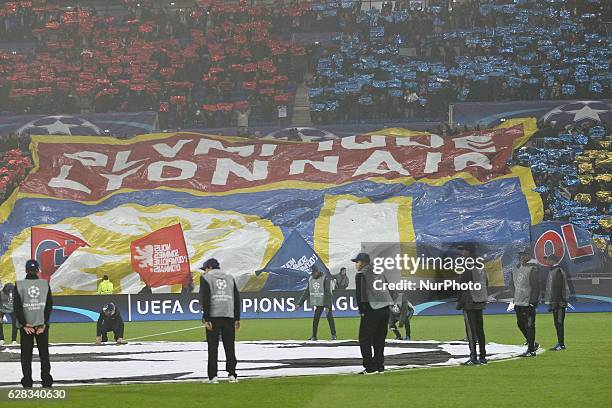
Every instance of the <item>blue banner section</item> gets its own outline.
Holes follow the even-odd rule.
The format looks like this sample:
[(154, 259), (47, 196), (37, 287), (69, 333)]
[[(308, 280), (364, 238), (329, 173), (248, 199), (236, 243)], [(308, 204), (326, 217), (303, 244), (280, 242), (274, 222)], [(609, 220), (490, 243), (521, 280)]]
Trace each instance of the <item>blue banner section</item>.
[[(96, 322), (103, 304), (113, 301), (125, 321), (164, 321), (187, 320), (201, 321), (202, 316), (197, 293), (187, 294), (118, 295), (104, 296), (58, 296), (54, 298), (54, 307), (51, 319), (52, 323)], [(313, 316), (313, 309), (306, 303), (305, 307), (297, 310), (295, 306), (302, 292), (246, 292), (242, 294), (242, 318), (247, 319), (270, 318), (308, 318)], [(567, 311), (571, 312), (612, 312), (612, 297), (596, 295), (600, 291), (581, 288), (583, 292), (576, 294)], [(462, 313), (455, 308), (456, 301), (453, 297), (445, 299), (415, 302), (415, 315), (429, 316), (452, 315)], [(335, 317), (357, 317), (358, 313), (353, 291), (335, 291), (333, 307)], [(499, 299), (488, 304), (485, 314), (506, 314), (508, 303)], [(546, 312), (546, 307), (542, 304), (537, 310), (541, 313)], [(96, 334), (92, 332), (92, 337)]]
[(572, 275), (583, 273), (602, 273), (610, 271), (609, 259), (604, 255), (593, 241), (590, 233), (586, 230), (567, 222), (555, 221), (546, 221), (531, 227), (531, 240), (533, 252), (539, 263), (543, 265), (545, 257), (554, 254), (560, 259), (560, 264), (564, 270)]
[(0, 116), (0, 133), (4, 134), (14, 132), (20, 134), (44, 135), (48, 134), (61, 135), (93, 136), (98, 135), (129, 136), (150, 133), (157, 127), (157, 112), (139, 112), (137, 113), (105, 113), (62, 115), (54, 115), (50, 116), (38, 115)]
[(255, 273), (267, 272), (270, 274), (263, 289), (264, 291), (269, 290), (302, 290), (306, 287), (311, 267), (315, 266), (324, 274), (329, 275), (329, 271), (327, 267), (321, 259), (312, 248), (297, 231), (293, 231), (285, 240), (281, 247), (264, 268)]
[[(420, 182), (410, 184), (363, 181), (322, 189), (284, 189), (217, 196), (198, 196), (183, 192), (162, 190), (132, 192), (115, 195), (94, 205), (74, 201), (30, 198), (22, 198), (17, 200), (9, 217), (0, 227), (0, 254), (4, 254), (15, 236), (28, 228), (42, 224), (58, 224), (72, 217), (76, 219), (111, 210), (122, 205), (135, 204), (150, 206), (161, 204), (171, 204), (180, 208), (207, 208), (255, 216), (268, 220), (281, 229), (284, 237), (288, 237), (295, 229), (312, 248), (315, 241), (315, 224), (326, 201), (336, 196), (355, 197), (366, 203), (383, 204), (387, 201), (410, 197), (412, 203), (398, 219), (411, 223), (392, 226), (400, 231), (413, 229), (417, 243), (460, 242), (474, 241), (492, 244), (525, 244), (529, 242), (529, 230), (531, 216), (527, 198), (522, 189), (520, 177), (516, 176), (495, 179), (486, 183), (473, 185), (461, 178), (451, 180), (442, 185), (432, 185)], [(287, 281), (274, 279), (266, 286), (265, 290), (301, 289), (303, 285), (288, 288)], [(331, 222), (327, 233), (332, 237), (336, 234), (351, 233), (356, 227), (338, 232), (343, 226), (337, 226)], [(360, 250), (357, 242), (354, 247), (349, 248), (342, 262), (350, 263), (350, 257)], [(343, 215), (337, 210), (323, 214), (331, 220), (337, 214)], [(358, 217), (371, 217), (369, 212)], [(372, 238), (364, 235), (362, 241)]]
[(599, 101), (562, 100), (541, 100), (506, 102), (467, 102), (454, 104), (452, 110), (452, 121), (454, 125), (473, 127), (477, 126), (486, 127), (497, 125), (504, 120), (522, 117), (536, 117), (540, 128), (555, 121), (556, 126), (564, 126), (571, 123), (586, 120), (608, 123), (612, 123), (612, 100), (606, 99)]

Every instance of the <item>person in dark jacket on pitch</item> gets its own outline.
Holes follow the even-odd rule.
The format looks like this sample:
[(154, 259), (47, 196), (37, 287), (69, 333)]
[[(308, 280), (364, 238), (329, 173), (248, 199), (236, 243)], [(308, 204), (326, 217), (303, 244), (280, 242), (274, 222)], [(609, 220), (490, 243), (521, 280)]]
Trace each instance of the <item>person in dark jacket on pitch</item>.
[(361, 317), (359, 331), (359, 340), (364, 369), (359, 374), (369, 375), (379, 373), (384, 373), (384, 356), (385, 340), (387, 335), (390, 310), (390, 306), (394, 304), (393, 295), (390, 291), (384, 289), (376, 290), (375, 288), (386, 282), (384, 275), (375, 274), (370, 263), (370, 256), (366, 253), (360, 253), (350, 261), (355, 263), (356, 272), (356, 301)]
[(203, 319), (206, 329), (206, 337), (208, 348), (208, 361), (207, 365), (208, 383), (214, 384), (218, 383), (218, 345), (221, 336), (226, 357), (226, 369), (230, 383), (238, 382), (236, 370), (237, 361), (235, 353), (235, 332), (240, 329), (240, 318), (241, 306), (240, 293), (233, 277), (221, 271), (219, 262), (215, 258), (210, 258), (202, 266), (203, 273), (200, 279), (200, 302), (203, 313)]
[[(469, 365), (486, 364), (486, 344), (483, 319), (483, 311), (486, 307), (487, 301), (487, 291), (488, 281), (486, 273), (483, 269), (477, 268), (465, 268), (465, 271), (461, 274), (460, 283), (472, 283), (473, 287), (470, 289), (460, 291), (458, 296), (456, 309), (463, 311), (466, 333), (470, 351), (470, 358), (462, 364)], [(475, 248), (471, 245), (465, 245), (463, 249), (463, 257), (475, 259)], [(476, 347), (478, 343), (478, 355)], [(478, 289), (475, 284), (479, 284)]]
[(311, 266), (311, 275), (307, 286), (297, 303), (298, 308), (302, 306), (308, 298), (310, 306), (314, 307), (314, 313), (312, 329), (312, 336), (307, 340), (314, 341), (318, 340), (317, 335), (320, 318), (325, 309), (326, 315), (329, 324), (331, 335), (331, 340), (336, 340), (337, 336), (335, 326), (332, 309), (332, 300), (331, 279), (323, 275), (316, 265)]
[(26, 273), (25, 279), (16, 282), (13, 293), (13, 305), (21, 340), (21, 363), (23, 375), (21, 383), (24, 388), (31, 388), (33, 384), (32, 373), (32, 359), (34, 340), (36, 340), (41, 366), (41, 378), (43, 387), (52, 387), (53, 379), (50, 372), (51, 370), (49, 350), (49, 322), (53, 304), (51, 290), (47, 281), (39, 278), (38, 274), (40, 270), (38, 262), (34, 260), (28, 260), (25, 267)]
[(346, 268), (342, 267), (339, 272), (338, 274), (332, 276), (333, 279), (335, 283), (335, 289), (338, 290), (345, 290), (348, 288), (349, 284), (349, 280), (348, 276), (346, 272)]
[(13, 302), (14, 304), (14, 285), (10, 283), (5, 284), (0, 291), (0, 346), (4, 344), (4, 339), (3, 320), (5, 315), (11, 316), (11, 339), (12, 345), (16, 345), (17, 333), (16, 316), (15, 318)]
[(97, 322), (96, 335), (96, 344), (100, 345), (104, 342), (108, 342), (107, 332), (113, 332), (115, 340), (117, 344), (127, 344), (123, 337), (124, 337), (124, 323), (119, 311), (112, 302), (104, 305), (101, 311)]
[(531, 258), (531, 250), (525, 250), (520, 253), (520, 262), (518, 266), (512, 269), (509, 281), (510, 291), (514, 301), (509, 305), (508, 310), (515, 310), (517, 318), (517, 325), (525, 337), (527, 344), (527, 351), (520, 356), (525, 357), (535, 357), (539, 344), (535, 341), (536, 333), (536, 328), (535, 324), (536, 316), (536, 310), (540, 294), (540, 289), (537, 262)]
[(544, 300), (548, 306), (548, 310), (552, 312), (557, 336), (557, 344), (550, 351), (561, 351), (566, 349), (564, 333), (564, 323), (566, 311), (571, 293), (567, 274), (563, 268), (559, 265), (559, 258), (554, 254), (546, 257), (546, 263), (550, 268), (547, 278)]
[[(411, 341), (411, 330), (410, 321), (414, 313), (414, 306), (409, 302), (405, 293), (400, 293), (395, 300), (395, 303), (390, 307), (389, 327), (394, 334), (396, 340), (404, 340)], [(405, 337), (402, 338), (399, 328), (403, 327), (405, 328)]]

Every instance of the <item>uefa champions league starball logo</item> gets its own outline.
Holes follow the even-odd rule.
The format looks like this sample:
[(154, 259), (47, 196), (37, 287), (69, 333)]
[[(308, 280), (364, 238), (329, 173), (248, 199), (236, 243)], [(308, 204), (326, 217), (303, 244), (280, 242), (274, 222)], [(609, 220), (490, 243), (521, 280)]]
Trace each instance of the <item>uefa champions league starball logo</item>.
[(227, 287), (227, 282), (223, 279), (217, 279), (215, 283), (218, 289), (221, 290), (225, 290)]
[(292, 129), (296, 129), (298, 134), (302, 141), (306, 141), (315, 142), (336, 139), (340, 138), (333, 133), (323, 129), (314, 128), (310, 127), (296, 127), (294, 128), (287, 128), (279, 130), (269, 133), (263, 137), (264, 139), (287, 140), (289, 136)]
[(17, 130), (18, 135), (28, 132), (31, 134), (52, 135), (101, 135), (103, 131), (90, 121), (79, 117), (62, 115), (55, 116), (48, 116), (34, 120), (24, 125)]
[(320, 283), (318, 282), (313, 282), (313, 288), (316, 292), (317, 291), (320, 289)]
[(30, 297), (33, 298), (37, 298), (40, 296), (40, 292), (39, 288), (34, 286), (35, 287), (32, 287), (28, 288), (27, 292)]
[(543, 115), (538, 121), (538, 126), (543, 127), (554, 122), (557, 127), (573, 123), (580, 123), (587, 120), (598, 122), (607, 122), (612, 120), (612, 105), (602, 101), (575, 101), (558, 106)]

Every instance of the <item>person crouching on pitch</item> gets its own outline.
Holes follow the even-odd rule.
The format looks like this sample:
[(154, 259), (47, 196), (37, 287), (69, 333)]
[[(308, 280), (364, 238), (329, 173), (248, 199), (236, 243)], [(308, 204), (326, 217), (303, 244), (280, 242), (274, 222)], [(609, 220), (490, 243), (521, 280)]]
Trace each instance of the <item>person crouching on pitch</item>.
[[(396, 340), (404, 340), (411, 341), (411, 328), (410, 321), (415, 311), (414, 307), (407, 299), (407, 295), (404, 293), (400, 293), (395, 300), (395, 303), (390, 307), (389, 327), (394, 334)], [(405, 327), (406, 336), (402, 338), (399, 328), (403, 327)]]
[(326, 315), (329, 324), (331, 335), (331, 340), (337, 340), (335, 324), (332, 312), (332, 301), (331, 278), (323, 276), (323, 274), (315, 264), (311, 268), (311, 273), (307, 287), (301, 296), (296, 306), (300, 308), (308, 298), (311, 306), (314, 307), (314, 314), (312, 328), (312, 335), (308, 340), (313, 341), (317, 340), (318, 327), (320, 318), (325, 309)]
[(226, 357), (226, 370), (229, 376), (229, 382), (235, 383), (238, 381), (236, 371), (237, 360), (235, 353), (235, 333), (240, 327), (240, 313), (241, 307), (240, 294), (234, 279), (232, 276), (221, 271), (219, 263), (216, 259), (210, 258), (202, 266), (203, 273), (200, 280), (200, 301), (203, 313), (203, 319), (206, 329), (206, 337), (208, 348), (208, 382), (214, 384), (218, 383), (217, 373), (218, 369), (218, 355), (219, 337), (221, 336)]
[[(364, 369), (358, 374), (384, 374), (384, 355), (385, 341), (388, 331), (390, 308), (394, 303), (392, 293), (385, 289), (376, 290), (377, 287), (381, 288), (386, 286), (380, 284), (380, 281), (386, 282), (384, 275), (375, 274), (370, 263), (370, 256), (366, 253), (360, 253), (350, 261), (355, 263), (356, 272), (356, 301), (361, 317), (359, 331), (359, 340)], [(379, 282), (378, 286), (375, 282)]]
[[(488, 281), (486, 273), (482, 268), (468, 268), (466, 267), (460, 278), (460, 283), (472, 283), (472, 289), (461, 290), (458, 297), (456, 309), (463, 311), (467, 338), (469, 345), (470, 359), (461, 364), (468, 365), (487, 364), (486, 355), (486, 345), (483, 320), (483, 311), (486, 307), (487, 301), (487, 291)], [(463, 257), (475, 259), (475, 252), (474, 247), (470, 244), (466, 244), (463, 248)], [(476, 346), (478, 344), (479, 359), (478, 356)], [(476, 284), (480, 284), (477, 289)]]
[(546, 258), (545, 262), (550, 268), (548, 273), (544, 298), (550, 312), (552, 311), (558, 342), (550, 351), (561, 351), (566, 349), (564, 338), (564, 324), (566, 309), (568, 305), (570, 294), (570, 288), (568, 282), (567, 274), (563, 268), (559, 265), (559, 258), (553, 254)]
[(53, 304), (51, 290), (47, 281), (39, 278), (39, 263), (34, 260), (30, 260), (26, 262), (26, 276), (24, 280), (17, 281), (14, 288), (13, 299), (14, 312), (17, 320), (17, 325), (20, 330), (21, 346), (21, 363), (23, 375), (21, 383), (24, 388), (31, 388), (33, 384), (32, 373), (32, 359), (34, 340), (36, 340), (41, 366), (41, 378), (43, 387), (51, 387), (53, 382), (51, 370), (49, 351), (49, 322)]
[(98, 318), (96, 332), (96, 345), (100, 345), (108, 341), (108, 333), (113, 332), (116, 344), (128, 344), (124, 339), (124, 322), (118, 309), (113, 302), (106, 304), (103, 306)]
[(540, 293), (538, 270), (536, 261), (531, 259), (531, 250), (525, 250), (520, 253), (520, 264), (516, 267), (512, 269), (509, 281), (510, 291), (513, 297), (513, 301), (508, 310), (515, 309), (517, 320), (517, 324), (522, 333), (525, 337), (527, 344), (527, 351), (520, 356), (525, 357), (535, 357), (539, 344), (535, 341), (536, 333), (536, 328), (535, 324), (536, 316), (536, 310), (539, 299)]

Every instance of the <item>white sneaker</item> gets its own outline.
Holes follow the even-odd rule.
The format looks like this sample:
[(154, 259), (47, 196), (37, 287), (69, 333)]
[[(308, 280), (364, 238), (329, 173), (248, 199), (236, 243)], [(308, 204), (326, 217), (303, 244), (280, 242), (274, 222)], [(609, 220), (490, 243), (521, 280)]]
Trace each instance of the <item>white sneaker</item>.
[(208, 383), (211, 384), (218, 384), (218, 378), (216, 377), (213, 378), (208, 380)]
[(13, 341), (11, 344), (13, 345), (17, 345), (19, 343), (17, 341)]
[(5, 341), (4, 340), (0, 340), (0, 345), (4, 345), (5, 343)]
[(237, 376), (233, 375), (229, 375), (228, 378), (229, 382), (232, 383), (237, 383), (238, 381), (238, 380)]

